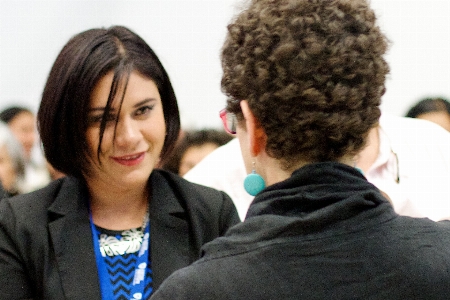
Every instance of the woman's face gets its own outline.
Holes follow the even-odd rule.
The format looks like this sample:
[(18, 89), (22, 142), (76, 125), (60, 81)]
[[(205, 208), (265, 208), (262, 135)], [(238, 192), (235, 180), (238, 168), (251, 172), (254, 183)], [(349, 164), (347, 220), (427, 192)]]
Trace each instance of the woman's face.
[(100, 162), (97, 158), (97, 152), (99, 140), (101, 122), (109, 94), (114, 73), (109, 73), (100, 80), (95, 87), (90, 100), (89, 125), (87, 132), (87, 139), (90, 155), (91, 166), (86, 178), (88, 183), (99, 182), (109, 187), (116, 186), (120, 188), (131, 188), (146, 184), (151, 173), (159, 161), (161, 151), (163, 147), (166, 134), (166, 129), (161, 98), (157, 87), (154, 82), (133, 70), (130, 76), (122, 106), (119, 113), (119, 104), (123, 91), (123, 85), (120, 86), (113, 102), (110, 113), (107, 117), (106, 127), (101, 145)]
[(9, 128), (10, 128), (14, 135), (21, 144), (23, 148), (26, 157), (30, 158), (32, 150), (37, 138), (36, 126), (36, 122), (35, 117), (31, 112), (23, 111), (16, 115), (8, 124)]
[(17, 173), (14, 167), (14, 165), (11, 157), (8, 152), (6, 145), (0, 147), (0, 180), (2, 185), (4, 189), (8, 191), (12, 191), (14, 188), (15, 183), (17, 179)]

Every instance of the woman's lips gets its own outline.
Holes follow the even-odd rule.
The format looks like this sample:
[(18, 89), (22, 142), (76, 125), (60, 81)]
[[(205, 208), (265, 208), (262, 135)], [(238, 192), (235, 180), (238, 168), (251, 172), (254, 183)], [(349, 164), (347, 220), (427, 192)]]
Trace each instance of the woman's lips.
[(129, 166), (133, 166), (139, 164), (143, 160), (145, 156), (145, 152), (141, 152), (141, 153), (130, 155), (123, 156), (117, 157), (111, 157), (113, 160), (122, 165)]

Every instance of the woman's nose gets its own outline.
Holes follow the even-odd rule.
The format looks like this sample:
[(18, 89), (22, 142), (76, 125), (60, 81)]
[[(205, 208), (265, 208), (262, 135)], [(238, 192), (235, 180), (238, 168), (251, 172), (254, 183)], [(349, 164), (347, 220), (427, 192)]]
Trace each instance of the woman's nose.
[(139, 140), (140, 134), (140, 130), (138, 126), (137, 122), (135, 122), (130, 118), (124, 118), (118, 121), (115, 134), (115, 144), (117, 144), (117, 146), (126, 146), (130, 144), (134, 143)]

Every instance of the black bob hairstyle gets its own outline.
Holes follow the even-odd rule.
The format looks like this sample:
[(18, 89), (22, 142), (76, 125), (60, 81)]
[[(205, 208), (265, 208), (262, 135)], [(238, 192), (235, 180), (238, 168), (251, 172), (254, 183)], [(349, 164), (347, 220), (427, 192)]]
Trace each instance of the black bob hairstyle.
[[(166, 127), (166, 136), (161, 155), (162, 162), (169, 155), (175, 144), (180, 128), (180, 117), (176, 97), (168, 75), (157, 56), (147, 43), (139, 36), (130, 30), (122, 26), (115, 26), (108, 28), (98, 28), (86, 30), (72, 37), (60, 52), (50, 72), (44, 89), (40, 106), (37, 115), (38, 128), (46, 158), (53, 167), (66, 174), (82, 179), (84, 174), (89, 173), (88, 148), (86, 138), (90, 97), (98, 81), (109, 72), (113, 71), (114, 75), (111, 90), (105, 110), (103, 115), (108, 115), (119, 84), (123, 82), (126, 86), (131, 71), (136, 71), (154, 81), (160, 94), (162, 102)], [(103, 118), (100, 128), (99, 147), (96, 152), (98, 156), (107, 118)]]

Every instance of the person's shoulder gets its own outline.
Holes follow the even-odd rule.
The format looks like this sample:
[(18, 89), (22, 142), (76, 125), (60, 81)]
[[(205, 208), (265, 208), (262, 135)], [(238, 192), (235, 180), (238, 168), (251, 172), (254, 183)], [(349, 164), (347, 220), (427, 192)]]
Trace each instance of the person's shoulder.
[(46, 186), (42, 188), (32, 192), (22, 194), (7, 198), (2, 199), (0, 202), (0, 215), (2, 211), (9, 210), (13, 211), (19, 216), (23, 216), (25, 217), (30, 214), (37, 214), (46, 212), (48, 207), (50, 206), (63, 185), (67, 185), (70, 180), (67, 178), (62, 178), (51, 182)]
[(446, 233), (449, 237), (450, 239), (450, 220), (440, 220), (442, 221), (435, 222), (436, 226), (441, 230)]
[(404, 117), (392, 115), (384, 112), (380, 118), (380, 125), (388, 134), (395, 132), (401, 133), (403, 135), (408, 135), (413, 136), (417, 139), (417, 136), (424, 137), (424, 138), (437, 136), (442, 138), (450, 136), (450, 133), (440, 126), (430, 121), (421, 119)]
[[(407, 236), (412, 237), (407, 239), (401, 238), (413, 247), (417, 247), (422, 243), (431, 245), (434, 247), (439, 247), (450, 243), (450, 221), (446, 220), (438, 221), (434, 221), (428, 218), (417, 218), (406, 216), (397, 216), (392, 224), (387, 223), (390, 233), (398, 234), (400, 236)], [(445, 245), (448, 261), (450, 262), (450, 248)]]
[(182, 300), (199, 299), (215, 299), (209, 297), (203, 287), (207, 287), (207, 291), (213, 291), (207, 283), (210, 278), (205, 278), (205, 274), (199, 273), (196, 266), (192, 265), (178, 270), (169, 276), (155, 292), (149, 300), (165, 300), (178, 299)]
[(240, 154), (240, 146), (238, 138), (234, 138), (230, 140), (230, 141), (223, 145), (217, 148), (206, 157), (208, 157), (213, 158), (219, 156), (217, 157), (222, 157), (223, 155), (232, 154)]
[(189, 181), (208, 186), (221, 190), (223, 190), (230, 193), (230, 195), (235, 192), (228, 190), (234, 187), (228, 186), (234, 182), (242, 182), (247, 174), (241, 152), (239, 142), (236, 138), (226, 144), (216, 149), (202, 160), (188, 172), (183, 177)]
[(390, 142), (397, 152), (401, 152), (404, 155), (413, 157), (415, 155), (430, 155), (434, 153), (446, 160), (448, 160), (446, 157), (450, 151), (450, 133), (440, 126), (436, 124), (426, 120), (395, 116), (383, 114), (380, 120), (380, 126), (382, 131), (387, 135)]
[[(210, 260), (206, 261), (201, 258), (192, 264), (176, 271), (169, 276), (156, 291), (150, 299), (152, 300), (177, 299), (183, 299), (187, 300), (194, 299), (216, 300), (223, 299), (228, 299), (227, 292), (224, 288), (232, 281), (230, 278), (223, 278), (222, 274), (231, 274), (228, 272), (232, 272), (233, 264), (228, 264), (224, 269), (224, 266), (216, 263), (216, 260)], [(228, 284), (218, 284), (220, 282)], [(218, 270), (224, 271), (219, 273)]]
[(432, 222), (430, 226), (434, 228), (433, 229), (435, 228), (436, 232), (436, 234), (440, 236), (440, 235), (444, 236), (448, 243), (450, 243), (450, 217), (449, 215), (448, 219), (443, 219), (439, 221), (435, 221), (429, 220)]
[(187, 181), (187, 180), (171, 172), (163, 170), (155, 169), (152, 174), (152, 184), (160, 184), (168, 186), (173, 192), (180, 203), (183, 203), (182, 206), (186, 205), (191, 213), (204, 221), (208, 220), (215, 222), (219, 220), (222, 223), (223, 229), (240, 222), (239, 216), (233, 203), (229, 195), (224, 192), (205, 186)]
[(233, 169), (243, 170), (245, 174), (245, 169), (240, 148), (239, 141), (235, 138), (226, 144), (219, 147), (205, 157), (189, 171), (183, 177), (189, 180), (196, 182), (200, 177), (200, 182), (211, 180), (210, 178), (222, 177), (224, 172), (227, 173)]

